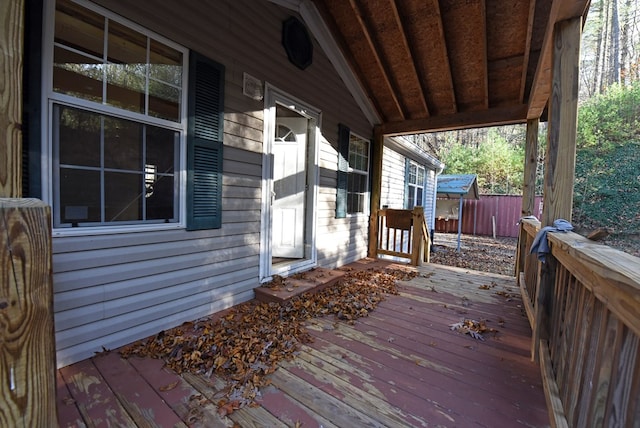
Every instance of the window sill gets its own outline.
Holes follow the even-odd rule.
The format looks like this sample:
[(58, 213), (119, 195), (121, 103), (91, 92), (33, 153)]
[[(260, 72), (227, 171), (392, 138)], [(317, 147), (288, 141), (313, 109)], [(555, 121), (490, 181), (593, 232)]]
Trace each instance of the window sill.
[(144, 225), (110, 226), (97, 226), (65, 228), (54, 228), (52, 231), (52, 238), (61, 237), (92, 236), (97, 235), (124, 234), (150, 232), (185, 229), (186, 225), (182, 223), (160, 223), (162, 224)]

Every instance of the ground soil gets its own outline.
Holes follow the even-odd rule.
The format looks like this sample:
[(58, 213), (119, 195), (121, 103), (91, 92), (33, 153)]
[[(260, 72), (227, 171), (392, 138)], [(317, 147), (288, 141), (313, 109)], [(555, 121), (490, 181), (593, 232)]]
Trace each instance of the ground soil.
[(457, 234), (449, 233), (435, 233), (431, 256), (432, 263), (465, 268), (481, 271), (513, 276), (515, 268), (515, 259), (517, 239), (511, 238), (478, 236), (463, 234), (460, 240), (460, 252), (457, 251)]
[[(444, 265), (461, 267), (481, 271), (514, 276), (517, 238), (510, 238), (500, 237), (496, 238), (463, 234), (460, 240), (460, 252), (457, 251), (457, 233), (435, 233), (430, 262)], [(609, 236), (599, 242), (640, 258), (640, 235), (618, 235)]]

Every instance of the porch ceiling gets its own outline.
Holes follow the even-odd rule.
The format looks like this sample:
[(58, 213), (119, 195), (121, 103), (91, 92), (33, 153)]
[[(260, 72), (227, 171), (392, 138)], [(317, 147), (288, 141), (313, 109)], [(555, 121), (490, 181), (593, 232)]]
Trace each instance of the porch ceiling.
[(380, 117), (383, 134), (402, 134), (523, 122), (529, 118), (539, 118), (542, 114), (549, 98), (553, 26), (557, 22), (578, 16), (586, 17), (590, 0), (313, 0), (333, 34)]

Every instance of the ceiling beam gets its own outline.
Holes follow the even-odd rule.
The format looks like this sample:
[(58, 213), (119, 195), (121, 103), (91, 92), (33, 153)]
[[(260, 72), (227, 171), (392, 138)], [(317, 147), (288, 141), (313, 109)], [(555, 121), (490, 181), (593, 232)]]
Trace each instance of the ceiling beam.
[(390, 97), (399, 115), (403, 119), (407, 117), (397, 95), (399, 92), (392, 83), (389, 77), (390, 75), (388, 68), (382, 60), (379, 53), (382, 52), (381, 48), (373, 39), (371, 33), (371, 27), (364, 16), (358, 3), (358, 0), (349, 0), (349, 4), (360, 27), (371, 52), (370, 52), (373, 58), (378, 65), (379, 71), (383, 78), (385, 85), (388, 89)]
[(419, 101), (424, 110), (423, 113), (425, 116), (429, 116), (429, 110), (425, 95), (425, 89), (422, 82), (425, 80), (419, 77), (414, 57), (413, 51), (409, 43), (405, 30), (404, 31), (405, 26), (398, 10), (396, 0), (389, 0), (390, 8), (397, 26), (404, 48), (409, 59), (408, 64), (404, 64), (404, 66), (410, 68), (411, 73), (414, 77), (417, 85), (420, 89), (419, 93), (413, 94), (419, 98)]
[(589, 7), (590, 0), (567, 0), (563, 1), (553, 1), (547, 24), (542, 48), (530, 94), (529, 101), (529, 109), (527, 113), (527, 119), (532, 119), (539, 118), (542, 114), (547, 104), (551, 91), (551, 72), (554, 28), (556, 23), (561, 21), (580, 16), (585, 17)]
[(413, 134), (431, 132), (494, 126), (522, 123), (526, 123), (526, 116), (528, 107), (525, 103), (515, 106), (492, 108), (485, 110), (464, 112), (455, 114), (434, 116), (424, 119), (409, 120), (394, 122), (388, 122), (381, 125), (381, 130), (383, 134), (388, 136)]
[(535, 20), (536, 0), (530, 0), (529, 14), (528, 15), (527, 32), (524, 51), (524, 55), (522, 68), (521, 83), (519, 98), (518, 98), (521, 103), (524, 102), (524, 95), (526, 87), (526, 83), (530, 54), (532, 34), (533, 32), (533, 27)]

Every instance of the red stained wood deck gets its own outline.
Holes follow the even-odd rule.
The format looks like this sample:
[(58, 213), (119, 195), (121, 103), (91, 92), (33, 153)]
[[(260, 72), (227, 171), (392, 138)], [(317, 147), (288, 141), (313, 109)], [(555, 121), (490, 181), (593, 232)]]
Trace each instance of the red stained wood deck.
[[(206, 379), (187, 374), (179, 376), (164, 368), (160, 360), (133, 358), (123, 361), (115, 351), (58, 370), (58, 409), (60, 426), (130, 426), (173, 427), (177, 426), (308, 427), (414, 426), (419, 427), (544, 427), (550, 425), (538, 366), (529, 360), (530, 330), (514, 278), (431, 264), (420, 268), (420, 275), (409, 282), (400, 282), (400, 295), (390, 296), (371, 314), (352, 325), (330, 318), (312, 319), (307, 326), (316, 341), (303, 347), (296, 359), (284, 363), (271, 377), (272, 385), (263, 389), (259, 407), (245, 407), (226, 417), (220, 417), (215, 404), (217, 393), (225, 387), (220, 379)], [(486, 320), (488, 326), (499, 331), (495, 334), (485, 334), (484, 342), (449, 329), (449, 325), (465, 319)]]

